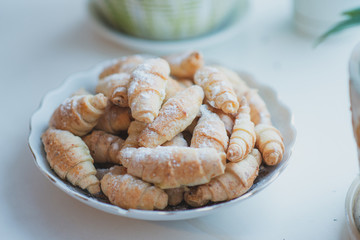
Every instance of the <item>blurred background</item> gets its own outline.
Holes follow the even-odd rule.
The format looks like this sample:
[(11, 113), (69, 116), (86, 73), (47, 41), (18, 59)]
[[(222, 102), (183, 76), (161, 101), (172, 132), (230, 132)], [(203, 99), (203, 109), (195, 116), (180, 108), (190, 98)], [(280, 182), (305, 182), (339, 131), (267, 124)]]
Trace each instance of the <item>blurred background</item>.
[[(348, 0), (307, 0), (256, 0), (198, 1), (194, 0), (178, 1), (129, 1), (103, 0), (57, 1), (53, 0), (13, 1), (1, 0), (0, 5), (0, 101), (1, 114), (0, 153), (1, 162), (0, 175), (0, 234), (7, 239), (93, 239), (97, 238), (116, 239), (169, 239), (182, 239), (187, 238), (210, 239), (347, 239), (349, 236), (345, 213), (345, 195), (351, 183), (358, 173), (358, 163), (351, 122), (348, 64), (351, 52), (360, 39), (360, 32), (358, 14), (341, 15), (342, 12), (360, 7), (360, 2)], [(260, 82), (272, 87), (293, 112), (298, 135), (293, 156), (285, 172), (272, 184), (262, 192), (238, 206), (210, 216), (192, 220), (176, 222), (147, 222), (116, 217), (91, 208), (67, 196), (50, 183), (37, 169), (27, 145), (29, 129), (29, 118), (38, 107), (43, 96), (49, 91), (57, 87), (71, 74), (88, 69), (104, 60), (137, 53), (163, 54), (181, 51), (186, 49), (200, 50), (207, 59), (237, 70), (248, 72)], [(344, 30), (331, 35), (325, 39), (318, 38), (336, 24), (349, 20), (335, 30)]]

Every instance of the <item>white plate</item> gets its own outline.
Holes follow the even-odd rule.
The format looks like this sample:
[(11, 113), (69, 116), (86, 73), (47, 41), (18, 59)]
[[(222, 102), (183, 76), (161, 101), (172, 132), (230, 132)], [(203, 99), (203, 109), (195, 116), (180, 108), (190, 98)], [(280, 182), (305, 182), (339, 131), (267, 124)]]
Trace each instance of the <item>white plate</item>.
[(243, 4), (238, 4), (234, 15), (224, 25), (213, 31), (205, 35), (198, 37), (184, 40), (170, 41), (161, 41), (138, 38), (115, 30), (103, 22), (92, 5), (91, 1), (88, 1), (88, 13), (91, 25), (96, 32), (104, 37), (121, 45), (139, 52), (144, 52), (160, 54), (184, 51), (190, 49), (196, 49), (201, 50), (221, 42), (232, 37), (241, 30), (248, 8), (247, 1)]
[(30, 122), (30, 127), (29, 146), (34, 156), (35, 163), (42, 173), (53, 183), (59, 188), (69, 195), (88, 205), (106, 212), (121, 216), (132, 218), (148, 220), (177, 220), (194, 218), (215, 212), (222, 209), (238, 204), (263, 189), (276, 179), (285, 168), (289, 162), (290, 156), (292, 152), (296, 136), (296, 131), (293, 122), (293, 117), (289, 108), (284, 105), (278, 98), (274, 90), (258, 83), (252, 79), (249, 75), (242, 73), (240, 74), (250, 86), (259, 89), (259, 93), (263, 97), (267, 104), (275, 126), (280, 130), (284, 138), (285, 150), (284, 156), (282, 162), (276, 166), (271, 167), (267, 166), (261, 166), (259, 175), (251, 189), (239, 198), (226, 202), (209, 205), (200, 208), (170, 211), (156, 211), (138, 210), (132, 209), (126, 210), (94, 198), (86, 192), (60, 179), (50, 168), (48, 164), (41, 140), (42, 133), (47, 129), (49, 120), (54, 110), (68, 97), (77, 90), (82, 87), (91, 92), (95, 89), (99, 74), (112, 60), (100, 64), (90, 70), (72, 75), (64, 82), (62, 86), (48, 93), (43, 99), (39, 109), (32, 115)]

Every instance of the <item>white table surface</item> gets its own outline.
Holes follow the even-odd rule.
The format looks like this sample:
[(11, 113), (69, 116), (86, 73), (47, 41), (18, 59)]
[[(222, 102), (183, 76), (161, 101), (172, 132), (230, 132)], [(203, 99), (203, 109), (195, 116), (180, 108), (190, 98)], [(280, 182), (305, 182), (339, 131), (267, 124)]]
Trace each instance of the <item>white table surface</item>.
[(63, 80), (72, 73), (86, 69), (103, 60), (135, 53), (94, 34), (87, 20), (85, 1), (61, 1), (20, 0), (16, 1), (0, 1), (0, 107), (2, 111), (0, 119), (0, 239), (199, 239), (347, 239), (344, 205), (346, 192), (358, 172), (355, 146), (352, 133), (349, 107), (347, 63), (352, 49), (360, 38), (359, 27), (332, 38), (316, 48), (312, 46), (314, 39), (300, 34), (293, 30), (291, 1), (285, 0), (268, 1), (254, 0), (244, 28), (232, 39), (203, 51), (204, 55), (228, 66), (250, 72), (260, 81), (272, 86), (293, 111), (298, 134), (290, 165), (278, 179), (262, 192), (234, 207), (212, 215), (192, 220), (172, 222), (152, 222), (128, 219), (111, 215), (91, 208), (66, 195), (47, 180), (36, 167), (27, 145), (30, 116), (37, 108), (44, 94), (60, 85)]

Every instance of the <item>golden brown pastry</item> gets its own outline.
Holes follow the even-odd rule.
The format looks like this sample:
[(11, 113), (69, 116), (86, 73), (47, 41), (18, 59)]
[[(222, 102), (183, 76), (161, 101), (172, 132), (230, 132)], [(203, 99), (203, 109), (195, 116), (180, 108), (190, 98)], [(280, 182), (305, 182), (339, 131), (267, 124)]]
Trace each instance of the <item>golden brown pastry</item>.
[(126, 56), (121, 58), (114, 61), (100, 73), (99, 78), (100, 79), (102, 79), (110, 75), (120, 73), (126, 73), (131, 74), (134, 69), (140, 64), (144, 62), (146, 60), (141, 56), (137, 55), (134, 55), (130, 56)]
[(148, 210), (159, 209), (163, 209), (167, 206), (168, 202), (168, 197), (166, 193), (162, 190), (152, 185), (141, 180), (126, 173), (126, 168), (119, 166), (113, 166), (110, 170), (101, 180), (101, 188), (103, 192), (108, 198), (111, 203), (125, 209), (139, 209)]
[(181, 83), (179, 84), (186, 88), (189, 87), (193, 86), (194, 84), (194, 82), (192, 80), (184, 78), (180, 78), (182, 79), (177, 79), (177, 82)]
[(170, 71), (168, 63), (165, 60), (158, 58), (146, 60), (143, 64), (141, 64), (132, 72), (131, 77), (131, 81), (128, 88), (128, 99), (132, 114), (133, 118), (141, 122), (150, 123), (156, 118), (158, 114), (162, 104), (165, 97), (165, 90), (166, 86), (169, 76)]
[(96, 163), (111, 163), (120, 164), (120, 159), (116, 156), (122, 148), (124, 144), (124, 140), (114, 135), (101, 131), (94, 130), (91, 134), (84, 137), (83, 136), (83, 140), (89, 148), (91, 155)]
[(244, 96), (241, 102), (241, 105), (237, 114), (232, 134), (231, 135), (229, 147), (227, 153), (227, 159), (232, 162), (238, 162), (244, 159), (252, 150), (254, 148), (256, 137), (254, 125), (250, 118), (250, 109), (245, 97)]
[(183, 201), (184, 197), (185, 187), (178, 187), (180, 188), (176, 188), (166, 189), (164, 190), (168, 196), (168, 204), (171, 206), (175, 206), (179, 204)]
[(190, 147), (199, 148), (213, 148), (221, 152), (225, 152), (227, 149), (229, 139), (225, 128), (224, 124), (216, 113), (211, 112), (207, 106), (208, 105), (202, 105), (200, 109), (201, 116), (193, 132), (193, 134)]
[(155, 148), (126, 148), (122, 149), (121, 154), (122, 163), (127, 169), (128, 173), (158, 186), (163, 189), (172, 188), (176, 188), (182, 186), (192, 186), (209, 182), (210, 179), (223, 173), (226, 159), (225, 154), (218, 152), (214, 149), (210, 148), (169, 147), (160, 146)]
[(130, 74), (126, 73), (116, 73), (118, 74), (113, 74), (99, 80), (97, 85), (96, 88), (96, 92), (99, 93), (103, 93), (112, 103), (121, 107), (127, 107), (129, 106), (128, 101), (128, 96), (127, 91), (130, 80)]
[(204, 65), (204, 62), (202, 54), (196, 51), (187, 51), (187, 52), (172, 54), (173, 55), (164, 56), (164, 59), (167, 60), (170, 66), (171, 71), (171, 75), (178, 78), (188, 78), (192, 79), (196, 71)]
[(225, 67), (216, 65), (214, 67), (224, 73), (227, 78), (228, 81), (230, 82), (237, 97), (239, 102), (240, 102), (242, 98), (250, 89), (244, 80), (235, 72)]
[(167, 101), (163, 106), (160, 111), (159, 115), (152, 123), (148, 125), (140, 135), (138, 140), (140, 145), (146, 147), (155, 147), (160, 145), (170, 140), (189, 126), (194, 119), (198, 113), (204, 96), (202, 89), (198, 86), (192, 86), (180, 92), (175, 96)]
[(131, 113), (129, 108), (123, 108), (115, 105), (110, 102), (108, 102), (108, 104), (103, 115), (102, 116), (98, 121), (97, 126), (96, 124), (95, 129), (106, 131), (106, 132), (114, 134), (118, 134), (122, 131), (124, 131), (128, 129), (131, 121)]
[(263, 99), (261, 98), (256, 89), (251, 89), (247, 86), (246, 82), (239, 77), (237, 73), (223, 67), (216, 67), (219, 69), (227, 76), (229, 81), (231, 82), (234, 89), (239, 100), (240, 99), (245, 96), (249, 104), (250, 108), (251, 121), (255, 123), (256, 141), (255, 147), (256, 146), (262, 154), (263, 160), (267, 165), (274, 165), (278, 164), (282, 160), (284, 152), (284, 145), (282, 137), (280, 132), (273, 125), (271, 121), (271, 116)]
[(255, 90), (250, 90), (246, 95), (250, 105), (251, 111), (251, 120), (255, 123), (256, 141), (255, 145), (261, 153), (265, 164), (270, 165), (275, 165), (281, 162), (284, 152), (284, 145), (282, 136), (279, 130), (272, 125), (271, 118), (269, 111), (268, 111), (265, 103)]
[(169, 141), (168, 141), (161, 145), (163, 146), (175, 146), (188, 147), (187, 141), (185, 139), (182, 133), (178, 133), (180, 134), (177, 134), (174, 138)]
[(254, 123), (256, 125), (260, 123), (261, 122), (268, 124), (272, 123), (271, 122), (271, 116), (269, 112), (263, 99), (259, 95), (257, 90), (253, 89), (249, 89), (249, 90), (245, 95), (250, 106), (251, 112), (250, 110), (251, 119)]
[(107, 105), (107, 101), (106, 97), (102, 94), (98, 94), (94, 96), (90, 95), (75, 96), (65, 100), (55, 111), (52, 116), (50, 120), (49, 126), (58, 129), (67, 130), (76, 135), (81, 136), (85, 135), (93, 129), (104, 112)]
[(196, 73), (194, 77), (195, 83), (203, 88), (206, 98), (210, 106), (223, 110), (226, 113), (236, 113), (239, 107), (239, 103), (236, 96), (232, 86), (228, 80), (225, 74), (213, 67), (201, 67)]
[(233, 115), (231, 114), (227, 114), (222, 111), (222, 110), (214, 108), (209, 105), (208, 106), (209, 110), (217, 114), (223, 123), (224, 123), (226, 131), (229, 137), (231, 135), (233, 128), (235, 120)]
[(91, 156), (88, 148), (84, 142), (80, 138), (67, 131), (49, 128), (42, 136), (42, 141), (44, 145), (47, 160), (50, 166), (61, 179), (67, 179), (72, 184), (86, 190), (91, 194), (95, 194), (100, 192), (99, 180), (95, 177), (96, 171), (93, 164), (93, 160)]
[(165, 92), (166, 90), (166, 95), (164, 101), (165, 102), (172, 97), (173, 97), (179, 92), (185, 89), (187, 87), (185, 87), (176, 80), (170, 77), (169, 78), (166, 87)]
[(262, 154), (264, 161), (264, 163), (271, 166), (280, 163), (283, 157), (284, 151), (284, 146), (283, 139), (280, 132), (272, 125), (259, 123), (259, 124), (255, 126), (256, 138), (256, 142), (255, 146), (257, 147)]
[(95, 176), (101, 181), (102, 178), (109, 172), (110, 172), (110, 168), (97, 168), (96, 171), (97, 171)]
[(186, 202), (190, 205), (194, 207), (198, 207), (202, 206), (206, 204), (210, 201), (214, 202), (227, 201), (238, 197), (246, 193), (253, 183), (258, 174), (260, 163), (261, 165), (261, 156), (258, 150), (254, 149), (244, 160), (237, 163), (227, 163), (225, 173), (217, 177), (212, 179), (209, 183), (198, 186), (193, 187), (190, 191), (186, 192), (184, 198)]
[(131, 122), (131, 123), (128, 129), (128, 136), (125, 141), (123, 148), (127, 148), (129, 147), (134, 148), (138, 148), (139, 146), (138, 138), (139, 138), (140, 133), (144, 130), (147, 125), (146, 123), (141, 122), (134, 120), (136, 121)]

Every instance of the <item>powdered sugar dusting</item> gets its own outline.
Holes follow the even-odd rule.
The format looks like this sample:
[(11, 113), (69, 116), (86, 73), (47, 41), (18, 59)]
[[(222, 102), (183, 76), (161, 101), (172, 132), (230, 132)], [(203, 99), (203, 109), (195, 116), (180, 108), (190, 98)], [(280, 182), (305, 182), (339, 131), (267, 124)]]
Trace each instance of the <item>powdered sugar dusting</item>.
[[(194, 130), (193, 137), (191, 144), (192, 147), (203, 148), (208, 147), (215, 148), (222, 151), (226, 151), (228, 140), (228, 138), (225, 126), (218, 115), (209, 110), (207, 105), (202, 105), (200, 108), (201, 113), (201, 117), (197, 125)], [(224, 149), (218, 149), (219, 144), (221, 144)]]
[(186, 59), (190, 57), (193, 52), (194, 51), (189, 50), (179, 54), (176, 54), (169, 56), (166, 58), (169, 63), (172, 64), (177, 65), (181, 65), (182, 62)]
[(140, 91), (139, 96), (142, 100), (146, 100), (147, 101), (151, 99), (153, 95), (153, 94), (152, 92), (144, 91), (146, 92), (141, 92)]
[(167, 104), (162, 108), (161, 112), (163, 115), (170, 117), (176, 115), (177, 115), (178, 112), (181, 111), (181, 110), (177, 104)]
[(120, 147), (118, 142), (114, 142), (111, 146), (113, 151), (117, 151), (121, 148)]
[[(81, 95), (79, 96), (74, 96), (70, 98), (68, 98), (61, 104), (60, 105), (58, 109), (60, 115), (66, 118), (72, 118), (73, 114), (75, 113), (81, 120), (83, 119), (82, 117), (76, 109), (78, 105), (77, 105), (79, 101), (83, 100), (82, 99), (87, 97), (87, 95)], [(63, 121), (61, 122), (62, 126), (67, 127), (68, 123), (67, 121)]]
[(73, 108), (76, 108), (77, 107), (77, 103), (80, 99), (84, 97), (85, 96), (74, 96), (70, 98), (67, 98), (60, 106), (60, 111), (62, 111), (67, 112)]
[(126, 93), (127, 92), (127, 88), (125, 87), (119, 87), (115, 88), (115, 90), (113, 91), (113, 95), (116, 95), (122, 93)]
[[(209, 175), (207, 178), (214, 172), (222, 173), (222, 169), (220, 165), (221, 159), (214, 149), (199, 149), (184, 147), (167, 147), (159, 146), (155, 148), (128, 148), (122, 150), (122, 156), (128, 164), (124, 164), (127, 168), (129, 173), (137, 177), (141, 177), (146, 181), (162, 185), (163, 183), (167, 186), (177, 187), (182, 184), (187, 185), (194, 185), (194, 181), (203, 181), (204, 175)], [(213, 155), (206, 157), (209, 159), (203, 160), (211, 163), (215, 167), (209, 171), (204, 173), (200, 156), (202, 156), (202, 152), (204, 151), (208, 152)], [(192, 175), (189, 179), (184, 178), (182, 172), (190, 171)], [(156, 169), (163, 169), (167, 172), (171, 173), (171, 175), (166, 175), (162, 172), (158, 172), (159, 175), (156, 174)], [(177, 168), (185, 168), (185, 167), (189, 168), (182, 171), (176, 171)], [(201, 165), (199, 167), (193, 167)], [(188, 180), (193, 182), (187, 182)]]
[(131, 73), (138, 65), (144, 62), (144, 58), (139, 55), (132, 55), (134, 56), (127, 57), (123, 60), (124, 62), (121, 67), (119, 71)]
[[(141, 88), (144, 87), (152, 86), (156, 86), (155, 81), (158, 81), (160, 77), (151, 73), (151, 71), (153, 67), (151, 64), (145, 63), (140, 65), (133, 71), (132, 76), (132, 80), (128, 89), (128, 94), (130, 95), (134, 94), (136, 90)], [(160, 92), (163, 89), (159, 89)], [(165, 89), (165, 84), (164, 86), (164, 91)], [(163, 79), (160, 80), (164, 81)]]

